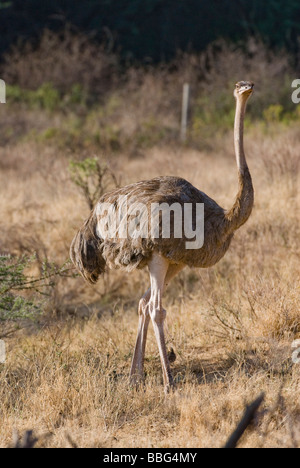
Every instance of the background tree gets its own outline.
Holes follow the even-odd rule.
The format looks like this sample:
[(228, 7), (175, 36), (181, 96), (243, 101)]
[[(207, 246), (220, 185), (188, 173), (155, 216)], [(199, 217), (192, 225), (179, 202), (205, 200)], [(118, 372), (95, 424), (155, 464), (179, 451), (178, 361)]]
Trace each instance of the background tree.
[(115, 0), (88, 0), (84, 2), (69, 0), (53, 0), (49, 2), (40, 2), (36, 0), (12, 0), (0, 2), (1, 43), (0, 54), (8, 49), (11, 44), (21, 39), (37, 40), (45, 28), (57, 31), (61, 30), (68, 24), (80, 31), (91, 34), (97, 41), (106, 42), (108, 48), (120, 50), (124, 59), (160, 61), (172, 59), (178, 49), (185, 50), (189, 49), (200, 51), (213, 41), (222, 38), (234, 41), (244, 41), (250, 36), (259, 36), (271, 47), (285, 47), (292, 51), (297, 59), (299, 46), (297, 38), (300, 34), (300, 3), (296, 0), (251, 0), (237, 0), (233, 2), (229, 0), (188, 0), (175, 2), (171, 0), (118, 0), (117, 7)]

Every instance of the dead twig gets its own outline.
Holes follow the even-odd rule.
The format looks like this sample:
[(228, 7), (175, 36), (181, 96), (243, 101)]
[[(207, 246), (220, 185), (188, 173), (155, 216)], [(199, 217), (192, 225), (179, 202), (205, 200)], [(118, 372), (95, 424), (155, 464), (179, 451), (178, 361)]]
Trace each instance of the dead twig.
[(257, 411), (264, 399), (265, 395), (263, 392), (260, 396), (249, 405), (246, 408), (243, 416), (236, 428), (225, 444), (224, 448), (236, 448), (239, 441), (242, 436), (255, 417)]

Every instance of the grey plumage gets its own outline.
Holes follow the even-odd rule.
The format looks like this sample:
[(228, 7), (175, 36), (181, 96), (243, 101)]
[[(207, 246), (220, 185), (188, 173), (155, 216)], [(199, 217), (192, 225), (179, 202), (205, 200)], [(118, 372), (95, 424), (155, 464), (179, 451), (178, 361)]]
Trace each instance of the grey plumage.
[[(229, 233), (224, 239), (224, 234), (226, 227), (226, 212), (212, 199), (182, 178), (165, 176), (132, 184), (104, 195), (98, 202), (71, 245), (71, 258), (79, 270), (89, 282), (94, 283), (96, 277), (104, 271), (105, 264), (112, 268), (120, 268), (130, 271), (136, 268), (143, 268), (148, 262), (154, 250), (166, 257), (172, 263), (183, 263), (191, 267), (211, 267), (222, 258), (229, 246), (234, 233)], [(152, 203), (166, 203), (170, 205), (178, 202), (182, 207), (186, 203), (194, 204), (199, 203), (204, 203), (204, 244), (202, 248), (197, 250), (184, 248), (187, 239), (183, 232), (182, 238), (175, 238), (173, 228), (170, 238), (162, 238), (154, 239), (150, 237), (133, 239), (101, 239), (97, 234), (97, 204), (110, 203), (117, 207), (119, 198), (126, 195), (129, 209), (131, 204), (142, 203), (147, 206), (149, 217)], [(173, 213), (171, 211), (171, 228), (172, 224)], [(161, 220), (159, 220), (160, 228), (161, 232)]]

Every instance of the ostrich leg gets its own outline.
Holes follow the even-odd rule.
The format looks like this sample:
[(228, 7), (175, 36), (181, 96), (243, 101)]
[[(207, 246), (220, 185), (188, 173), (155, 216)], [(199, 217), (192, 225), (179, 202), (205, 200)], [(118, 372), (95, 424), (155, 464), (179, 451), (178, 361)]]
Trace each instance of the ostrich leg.
[(139, 318), (138, 331), (134, 353), (131, 366), (130, 375), (130, 379), (131, 383), (138, 383), (143, 380), (143, 376), (144, 358), (146, 342), (148, 327), (150, 319), (148, 307), (148, 302), (150, 298), (151, 289), (150, 287), (141, 299), (139, 303), (139, 310), (138, 308)]
[[(135, 348), (131, 366), (130, 375), (130, 379), (131, 383), (138, 383), (143, 380), (144, 374), (143, 375), (144, 365), (144, 359), (146, 343), (148, 327), (150, 319), (149, 308), (149, 301), (151, 294), (151, 288), (149, 288), (145, 294), (144, 294), (139, 303), (139, 321), (138, 330)], [(166, 287), (174, 276), (180, 271), (184, 268), (184, 265), (174, 264), (170, 264), (168, 268), (164, 283), (164, 287)]]
[(151, 294), (149, 304), (149, 312), (153, 324), (155, 335), (159, 350), (163, 373), (163, 377), (165, 390), (166, 394), (173, 385), (173, 380), (169, 363), (165, 341), (164, 328), (164, 324), (166, 313), (162, 306), (162, 296), (164, 288), (166, 276), (168, 271), (169, 263), (166, 259), (158, 254), (154, 254), (149, 264), (149, 270), (151, 282)]

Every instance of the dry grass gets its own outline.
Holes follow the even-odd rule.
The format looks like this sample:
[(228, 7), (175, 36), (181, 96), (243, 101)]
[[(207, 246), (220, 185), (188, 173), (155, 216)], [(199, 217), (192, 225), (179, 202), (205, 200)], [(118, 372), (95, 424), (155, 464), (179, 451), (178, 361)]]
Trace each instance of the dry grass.
[[(291, 363), (292, 341), (300, 337), (299, 298), (299, 254), (300, 220), (299, 165), (300, 143), (297, 128), (283, 129), (273, 135), (264, 135), (259, 126), (247, 130), (246, 145), (256, 193), (255, 208), (249, 222), (238, 232), (229, 252), (215, 268), (205, 271), (187, 269), (171, 284), (166, 296), (168, 345), (174, 348), (178, 358), (172, 366), (178, 389), (166, 398), (163, 393), (161, 369), (153, 334), (150, 330), (146, 353), (146, 387), (138, 392), (128, 386), (128, 375), (137, 326), (137, 301), (147, 287), (147, 274), (135, 272), (130, 276), (114, 271), (95, 287), (87, 286), (81, 278), (60, 280), (45, 307), (47, 316), (36, 326), (7, 339), (7, 363), (0, 366), (0, 412), (1, 416), (0, 445), (9, 446), (13, 430), (24, 431), (31, 428), (39, 438), (38, 446), (61, 447), (69, 445), (69, 436), (79, 447), (221, 447), (242, 415), (244, 406), (262, 391), (266, 393), (264, 408), (253, 431), (246, 434), (241, 443), (244, 447), (291, 447), (300, 445), (300, 366)], [(17, 254), (36, 251), (59, 264), (67, 258), (69, 245), (76, 229), (88, 213), (88, 209), (68, 174), (68, 156), (53, 147), (23, 141), (0, 149), (1, 233), (0, 250)], [(185, 177), (227, 208), (233, 202), (237, 186), (231, 134), (215, 141), (216, 151), (199, 152), (188, 148), (156, 147), (146, 151), (144, 157), (133, 158), (125, 154), (116, 155), (111, 161), (116, 173), (121, 174), (123, 184), (157, 175), (172, 174)]]

